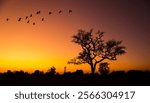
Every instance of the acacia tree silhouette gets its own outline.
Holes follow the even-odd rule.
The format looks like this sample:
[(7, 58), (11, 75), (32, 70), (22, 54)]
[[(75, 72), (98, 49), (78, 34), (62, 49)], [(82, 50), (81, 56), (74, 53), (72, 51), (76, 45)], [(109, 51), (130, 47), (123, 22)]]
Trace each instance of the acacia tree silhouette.
[(122, 41), (117, 41), (113, 39), (112, 40), (104, 41), (104, 39), (102, 37), (104, 36), (104, 32), (98, 31), (97, 33), (93, 34), (93, 29), (92, 29), (88, 32), (87, 32), (84, 30), (79, 30), (77, 34), (72, 37), (74, 39), (71, 41), (81, 46), (82, 50), (77, 57), (68, 61), (68, 64), (79, 64), (88, 63), (90, 65), (91, 69), (91, 74), (94, 75), (97, 64), (105, 60), (105, 59), (112, 60), (117, 60), (117, 56), (126, 53), (125, 48), (126, 50), (126, 47), (121, 45), (122, 43)]

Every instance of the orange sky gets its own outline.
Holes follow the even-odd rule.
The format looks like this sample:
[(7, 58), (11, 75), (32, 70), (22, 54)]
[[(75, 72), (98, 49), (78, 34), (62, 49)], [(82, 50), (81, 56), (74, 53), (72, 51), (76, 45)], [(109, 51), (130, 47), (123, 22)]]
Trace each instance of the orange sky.
[[(132, 2), (128, 2), (125, 0), (119, 1), (121, 0), (108, 0), (109, 2), (104, 1), (106, 0), (40, 0), (1, 0), (0, 3), (0, 73), (9, 69), (14, 70), (20, 70), (20, 69), (31, 72), (37, 69), (45, 71), (52, 66), (56, 67), (58, 72), (63, 72), (64, 66), (67, 66), (67, 71), (74, 71), (77, 69), (82, 69), (85, 71), (90, 71), (90, 68), (86, 65), (77, 66), (73, 65), (67, 65), (67, 61), (77, 56), (78, 52), (81, 50), (79, 46), (71, 42), (72, 39), (71, 36), (77, 33), (78, 29), (82, 29), (87, 30), (94, 28), (95, 31), (99, 29), (106, 32), (105, 37), (106, 40), (109, 39), (123, 40), (123, 44), (127, 47), (127, 53), (124, 55), (119, 57), (117, 61), (109, 61), (111, 70), (118, 70), (141, 69), (150, 69), (150, 54), (149, 56), (150, 49), (149, 45), (150, 41), (150, 28), (149, 30), (150, 24), (149, 5), (146, 0), (133, 0)], [(25, 19), (19, 22), (17, 21), (19, 17), (26, 18), (24, 17), (32, 13), (33, 15), (32, 19), (31, 17), (29, 25)], [(39, 16), (34, 14), (39, 10), (41, 10), (41, 14)], [(67, 13), (69, 9), (73, 10), (72, 14)], [(58, 14), (58, 10), (62, 10), (62, 14)], [(48, 11), (52, 11), (52, 15), (48, 15)], [(43, 22), (40, 19), (44, 17), (45, 18)], [(37, 25), (31, 25), (34, 21)], [(9, 21), (6, 21), (6, 17), (10, 19)]]

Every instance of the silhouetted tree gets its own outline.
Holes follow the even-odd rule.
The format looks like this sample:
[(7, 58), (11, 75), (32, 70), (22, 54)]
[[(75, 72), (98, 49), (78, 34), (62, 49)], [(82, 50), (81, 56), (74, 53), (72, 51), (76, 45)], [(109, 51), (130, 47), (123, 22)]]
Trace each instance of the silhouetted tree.
[(66, 73), (66, 69), (67, 67), (65, 65), (64, 70), (64, 75)]
[(106, 59), (111, 60), (117, 60), (117, 56), (120, 55), (124, 54), (126, 52), (125, 50), (125, 46), (122, 46), (122, 41), (111, 40), (105, 41), (104, 40), (102, 37), (104, 36), (104, 32), (98, 31), (97, 33), (93, 34), (93, 30), (92, 29), (88, 32), (87, 32), (83, 30), (79, 30), (77, 34), (72, 37), (73, 39), (72, 41), (77, 44), (81, 46), (82, 50), (76, 58), (72, 59), (68, 62), (68, 64), (72, 63), (75, 64), (79, 64), (88, 63), (90, 65), (91, 69), (91, 73), (93, 76), (96, 68), (96, 65)]
[(104, 63), (100, 63), (99, 67), (99, 71), (101, 75), (107, 75), (109, 73), (110, 69), (108, 66), (109, 64), (106, 62), (102, 62)]

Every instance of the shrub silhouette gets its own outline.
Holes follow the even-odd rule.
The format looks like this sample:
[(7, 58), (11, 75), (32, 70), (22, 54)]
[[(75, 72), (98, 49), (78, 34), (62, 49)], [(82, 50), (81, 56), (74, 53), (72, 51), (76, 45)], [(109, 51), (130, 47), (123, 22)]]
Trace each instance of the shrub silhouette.
[(74, 72), (74, 75), (77, 76), (82, 76), (84, 74), (82, 70), (76, 70), (76, 72)]
[(105, 76), (106, 74), (107, 76), (110, 71), (110, 68), (107, 66), (110, 65), (106, 62), (102, 63), (100, 63), (99, 67), (99, 71), (101, 75)]
[(35, 75), (39, 75), (44, 73), (38, 70), (34, 70), (36, 71), (32, 74)]
[(56, 69), (53, 65), (47, 72), (47, 74), (51, 75), (55, 75), (56, 73)]
[(103, 35), (104, 37), (104, 32), (98, 31), (97, 33), (93, 34), (93, 30), (92, 29), (88, 32), (87, 32), (83, 30), (79, 30), (77, 34), (72, 37), (74, 39), (71, 41), (81, 46), (82, 50), (77, 57), (68, 61), (68, 64), (82, 64), (86, 63), (90, 65), (91, 69), (91, 74), (94, 75), (97, 64), (98, 64), (107, 59), (110, 60), (117, 60), (117, 56), (126, 53), (125, 48), (126, 50), (125, 46), (122, 46), (122, 41), (111, 40), (105, 41), (104, 42)]

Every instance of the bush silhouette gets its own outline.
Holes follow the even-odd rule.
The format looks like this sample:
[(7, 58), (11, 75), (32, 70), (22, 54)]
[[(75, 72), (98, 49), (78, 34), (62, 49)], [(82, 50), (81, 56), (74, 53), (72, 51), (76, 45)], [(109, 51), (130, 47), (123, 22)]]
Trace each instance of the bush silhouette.
[(56, 69), (53, 65), (49, 70), (48, 68), (47, 74), (51, 75), (55, 75), (56, 73)]
[(110, 68), (107, 66), (110, 65), (106, 62), (102, 63), (100, 63), (99, 67), (99, 71), (101, 75), (105, 76), (108, 75), (109, 71), (110, 73)]

